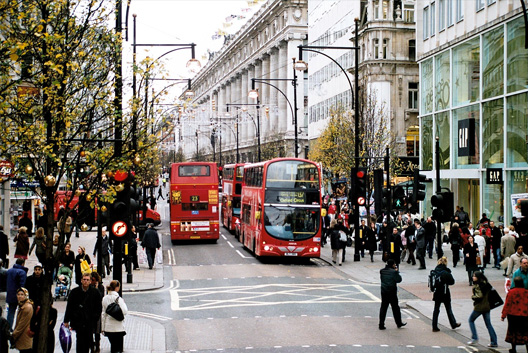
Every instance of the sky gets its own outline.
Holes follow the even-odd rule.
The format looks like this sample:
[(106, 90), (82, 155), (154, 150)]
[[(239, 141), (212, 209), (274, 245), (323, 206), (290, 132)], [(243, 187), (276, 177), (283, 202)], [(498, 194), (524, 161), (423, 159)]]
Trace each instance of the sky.
[[(196, 58), (201, 61), (203, 68), (207, 61), (207, 51), (215, 52), (221, 49), (224, 39), (220, 30), (230, 35), (237, 32), (267, 0), (131, 0), (129, 15), (129, 25), (128, 42), (124, 42), (124, 69), (123, 73), (124, 81), (130, 83), (132, 74), (131, 65), (132, 61), (133, 21), (132, 14), (136, 14), (136, 44), (179, 44), (196, 43)], [(164, 64), (169, 73), (169, 78), (191, 78), (185, 66), (191, 55), (189, 48), (171, 53), (164, 57)], [(169, 47), (137, 47), (137, 63), (148, 55), (153, 59), (172, 49)], [(160, 90), (167, 85), (166, 81), (156, 81), (156, 88)], [(179, 94), (186, 85), (182, 84), (174, 88)]]

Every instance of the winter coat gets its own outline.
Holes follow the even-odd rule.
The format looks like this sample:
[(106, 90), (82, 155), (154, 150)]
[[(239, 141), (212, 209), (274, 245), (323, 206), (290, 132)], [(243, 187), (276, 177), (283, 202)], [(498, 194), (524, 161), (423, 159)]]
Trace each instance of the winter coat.
[(366, 250), (372, 251), (376, 251), (377, 249), (377, 236), (375, 230), (369, 227), (366, 231)]
[(336, 250), (340, 249), (341, 248), (340, 235), (339, 230), (335, 228), (329, 230), (332, 232), (330, 234), (330, 239), (331, 249)]
[(433, 295), (433, 301), (448, 302), (451, 300), (449, 286), (455, 284), (455, 281), (450, 269), (446, 265), (440, 264), (436, 266), (435, 271), (438, 271), (440, 273), (441, 283), (443, 285), (436, 289)]
[(35, 252), (37, 255), (37, 257), (44, 256), (45, 256), (46, 252), (46, 247), (45, 243), (46, 239), (44, 237), (40, 238), (37, 238), (35, 237), (29, 251), (29, 254), (30, 256), (34, 248), (36, 248)]
[(481, 235), (477, 235), (475, 236), (474, 237), (474, 241), (478, 246), (479, 254), (481, 258), (482, 264), (484, 261), (486, 242), (483, 236)]
[(30, 326), (31, 319), (33, 315), (34, 308), (30, 300), (26, 300), (23, 304), (19, 306), (17, 313), (16, 321), (16, 325), (12, 334), (14, 340), (16, 349), (23, 350), (32, 349), (33, 345), (33, 338), (28, 335), (28, 330)]
[(25, 232), (20, 232), (15, 236), (14, 240), (16, 243), (16, 247), (14, 257), (16, 258), (20, 258), (27, 259), (30, 245), (29, 242), (29, 238), (27, 233)]
[(18, 303), (16, 292), (20, 287), (24, 287), (26, 282), (28, 269), (21, 265), (15, 263), (12, 268), (7, 271), (7, 284), (6, 303)]
[(512, 235), (508, 233), (501, 238), (501, 256), (504, 258), (508, 258), (515, 253), (516, 238)]
[(426, 242), (425, 231), (423, 227), (420, 227), (416, 232), (416, 245), (418, 249), (422, 249), (426, 247)]
[(472, 298), (474, 306), (474, 311), (481, 313), (488, 312), (491, 310), (488, 298), (489, 293), (492, 287), (488, 282), (475, 283), (472, 290), (473, 293)]
[(506, 318), (508, 315), (528, 317), (528, 290), (523, 288), (512, 288), (507, 294), (501, 316), (502, 319)]
[(400, 283), (402, 280), (401, 276), (397, 270), (393, 268), (387, 266), (380, 270), (381, 290), (381, 294), (397, 294), (397, 283)]
[(141, 245), (144, 248), (160, 248), (161, 246), (159, 238), (159, 236), (156, 230), (152, 228), (149, 228), (145, 231)]
[(515, 272), (519, 267), (520, 269), (520, 263), (523, 258), (527, 258), (528, 260), (528, 256), (523, 252), (522, 255), (517, 254), (519, 253), (514, 253), (514, 254), (510, 256), (510, 258), (507, 271), (507, 276), (511, 276), (513, 272)]
[[(525, 290), (526, 289), (528, 289), (528, 272), (523, 272), (521, 267), (513, 273), (512, 278), (512, 279), (515, 279), (517, 277), (521, 277), (523, 281)], [(511, 288), (515, 288), (515, 285), (513, 280), (511, 282)]]
[(73, 330), (78, 330), (95, 329), (97, 321), (98, 321), (101, 315), (102, 306), (100, 294), (98, 290), (90, 286), (87, 291), (84, 291), (82, 287), (77, 287), (72, 290), (69, 295), (64, 318), (64, 323), (69, 323)]
[[(9, 247), (8, 238), (6, 234), (2, 231), (0, 231), (0, 258), (3, 259), (3, 260), (8, 258), (9, 252)], [(4, 263), (4, 267), (6, 265), (5, 261)]]
[(94, 250), (93, 255), (95, 256), (99, 248), (99, 243), (102, 242), (101, 249), (101, 255), (103, 256), (107, 255), (111, 252), (111, 248), (112, 244), (111, 243), (110, 238), (107, 234), (107, 236), (103, 237), (97, 239)]
[[(476, 261), (476, 257), (478, 253), (478, 245), (474, 242), (472, 247), (469, 241), (464, 247), (464, 251), (466, 270), (473, 270), (477, 268)], [(470, 255), (466, 257), (466, 254)]]
[(102, 325), (101, 330), (103, 332), (125, 332), (124, 325), (123, 326), (124, 321), (119, 321), (115, 319), (106, 313), (107, 307), (112, 303), (116, 302), (116, 298), (124, 316), (126, 316), (128, 311), (127, 306), (123, 298), (119, 297), (118, 292), (111, 291), (102, 299), (102, 312), (101, 321)]
[(44, 284), (45, 278), (43, 273), (40, 277), (36, 277), (33, 273), (33, 275), (28, 276), (26, 281), (25, 286), (29, 293), (29, 298), (33, 301), (36, 306), (41, 306)]

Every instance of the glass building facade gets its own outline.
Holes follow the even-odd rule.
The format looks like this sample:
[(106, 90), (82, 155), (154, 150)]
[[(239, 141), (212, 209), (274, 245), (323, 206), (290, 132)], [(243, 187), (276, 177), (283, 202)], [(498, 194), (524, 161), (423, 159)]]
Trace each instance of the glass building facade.
[[(524, 47), (525, 35), (524, 20), (521, 16), (486, 30), (421, 61), (420, 66), (420, 132), (421, 136), (420, 157), (421, 169), (429, 172), (429, 176), (435, 177), (435, 160), (438, 152), (442, 187), (447, 187), (455, 193), (455, 204), (461, 206), (470, 213), (471, 220), (476, 223), (483, 212), (493, 220), (509, 224), (512, 216), (512, 195), (528, 193), (528, 50)], [(430, 215), (430, 205), (426, 203), (423, 211), (424, 215)], [(437, 152), (435, 140), (439, 146)]]

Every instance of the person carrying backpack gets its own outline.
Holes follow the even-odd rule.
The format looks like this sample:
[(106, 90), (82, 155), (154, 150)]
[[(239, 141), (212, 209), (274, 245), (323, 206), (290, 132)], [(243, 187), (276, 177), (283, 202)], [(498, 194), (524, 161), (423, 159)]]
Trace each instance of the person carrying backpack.
[(447, 266), (448, 261), (446, 257), (442, 257), (438, 261), (436, 268), (431, 271), (429, 277), (429, 285), (430, 289), (433, 293), (433, 299), (435, 303), (432, 321), (432, 332), (439, 332), (438, 323), (438, 318), (440, 311), (440, 307), (442, 303), (444, 304), (451, 327), (455, 329), (461, 326), (461, 323), (457, 322), (452, 311), (451, 302), (451, 297), (449, 287), (450, 285), (454, 285), (455, 281), (451, 273), (451, 271)]

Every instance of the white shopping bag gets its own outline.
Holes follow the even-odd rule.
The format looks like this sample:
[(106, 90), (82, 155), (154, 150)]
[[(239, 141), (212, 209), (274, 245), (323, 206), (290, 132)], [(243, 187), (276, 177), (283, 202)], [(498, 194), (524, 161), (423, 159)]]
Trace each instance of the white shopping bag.
[(156, 261), (158, 264), (162, 264), (163, 262), (162, 250), (160, 249), (158, 249), (156, 253)]
[(143, 248), (139, 248), (138, 251), (138, 262), (139, 264), (143, 264), (147, 263), (147, 257), (144, 249)]

